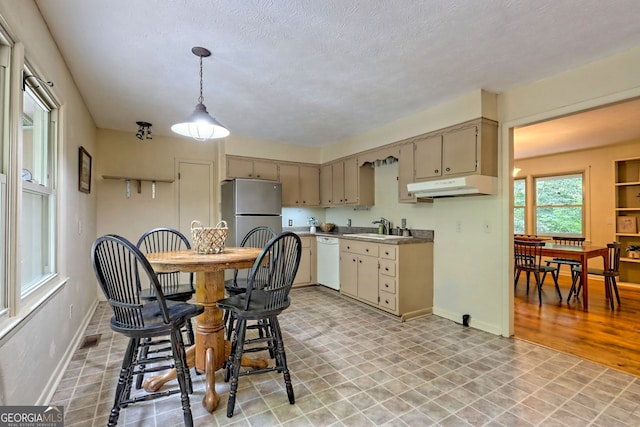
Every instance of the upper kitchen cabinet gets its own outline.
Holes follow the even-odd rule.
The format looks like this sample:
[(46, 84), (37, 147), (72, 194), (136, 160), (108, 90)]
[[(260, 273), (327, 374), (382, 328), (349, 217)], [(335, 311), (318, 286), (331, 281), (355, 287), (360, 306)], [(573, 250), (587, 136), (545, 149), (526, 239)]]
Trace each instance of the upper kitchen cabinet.
[(278, 163), (270, 161), (239, 157), (227, 156), (227, 179), (240, 178), (250, 178), (270, 180), (278, 181)]
[(414, 159), (414, 142), (407, 142), (399, 145), (398, 160), (398, 189), (399, 193), (398, 201), (405, 203), (412, 203), (416, 202), (416, 196), (407, 190), (407, 184), (415, 182)]
[(370, 206), (374, 205), (374, 198), (375, 190), (374, 186), (375, 182), (373, 167), (369, 164), (360, 164), (360, 158), (350, 158), (344, 161), (344, 204), (351, 205), (355, 205)]
[(344, 161), (337, 161), (332, 164), (332, 191), (333, 205), (341, 205), (345, 203), (344, 178)]
[(441, 177), (477, 174), (497, 177), (498, 123), (482, 118), (445, 129), (439, 132), (429, 134), (414, 140), (415, 151), (414, 155), (415, 175), (415, 181), (422, 181)]
[(321, 206), (355, 205), (370, 206), (374, 204), (374, 174), (373, 170), (369, 164), (359, 165), (358, 158), (351, 157), (346, 159), (335, 161), (329, 164), (323, 165), (320, 170), (320, 188)]
[(320, 182), (320, 171), (319, 166), (315, 165), (295, 164), (281, 164), (278, 165), (279, 171), (279, 179), (282, 184), (282, 198), (283, 206), (288, 207), (306, 207), (304, 206), (314, 207), (320, 205)]
[(415, 181), (423, 181), (427, 179), (442, 176), (442, 135), (435, 135), (427, 136), (418, 139), (413, 143), (414, 151), (414, 161)]
[(320, 167), (320, 202), (321, 206), (331, 206), (333, 202), (332, 175), (332, 164), (325, 164)]

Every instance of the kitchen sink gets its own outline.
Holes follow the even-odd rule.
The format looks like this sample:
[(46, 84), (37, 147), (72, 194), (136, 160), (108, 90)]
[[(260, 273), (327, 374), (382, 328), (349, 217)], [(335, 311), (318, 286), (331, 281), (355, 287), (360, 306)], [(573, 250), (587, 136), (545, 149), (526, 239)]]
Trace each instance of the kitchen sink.
[(413, 237), (411, 236), (386, 235), (375, 233), (356, 233), (352, 234), (344, 234), (345, 237), (355, 237), (371, 239), (384, 240), (406, 239), (410, 239)]

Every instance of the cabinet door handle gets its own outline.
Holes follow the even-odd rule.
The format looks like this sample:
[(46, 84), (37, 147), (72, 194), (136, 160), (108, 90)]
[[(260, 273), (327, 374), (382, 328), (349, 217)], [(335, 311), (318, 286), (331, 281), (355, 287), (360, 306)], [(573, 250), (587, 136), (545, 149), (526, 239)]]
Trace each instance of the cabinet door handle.
[(448, 172), (452, 169), (449, 168), (444, 169)]
[(384, 285), (386, 286), (384, 287), (389, 288), (389, 285), (387, 284)]
[(365, 249), (366, 252), (369, 252), (369, 249)]
[(359, 260), (359, 263), (362, 263), (362, 260)]
[(439, 171), (437, 168), (435, 171), (434, 169), (434, 173), (437, 173), (435, 174), (439, 173)]
[(389, 252), (387, 251), (384, 252), (386, 253), (384, 254), (389, 255)]
[(389, 268), (387, 267), (385, 267), (385, 271), (389, 271)]

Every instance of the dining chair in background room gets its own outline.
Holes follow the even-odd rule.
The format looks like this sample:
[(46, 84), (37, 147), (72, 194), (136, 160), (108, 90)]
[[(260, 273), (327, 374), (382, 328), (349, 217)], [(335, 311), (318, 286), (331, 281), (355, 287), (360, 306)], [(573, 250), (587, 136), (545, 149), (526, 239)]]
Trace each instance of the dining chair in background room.
[[(605, 288), (605, 296), (609, 299), (611, 309), (614, 310), (613, 292), (614, 293), (619, 307), (621, 302), (618, 291), (616, 279), (619, 275), (619, 268), (621, 252), (621, 245), (619, 242), (607, 243), (609, 268), (605, 269), (588, 268), (588, 274), (603, 276), (604, 280)], [(582, 268), (580, 265), (572, 268), (573, 277), (572, 284), (567, 300), (568, 303), (573, 295), (577, 299), (581, 290), (582, 284)]]
[[(175, 229), (166, 227), (152, 229), (141, 236), (137, 243), (138, 249), (144, 254), (192, 249), (186, 235)], [(188, 301), (195, 295), (194, 280), (194, 274), (190, 273), (185, 277), (185, 273), (176, 272), (168, 272), (156, 273), (166, 300), (184, 302)], [(141, 350), (144, 358), (150, 352), (158, 353), (166, 350), (168, 344), (166, 340), (155, 341), (148, 339), (143, 344)], [(143, 287), (141, 283), (140, 296), (143, 300), (152, 300), (156, 298), (156, 291), (153, 286)], [(186, 346), (195, 345), (195, 338), (191, 318), (184, 327), (187, 338)], [(140, 390), (143, 380), (143, 375), (139, 375), (136, 381), (136, 388)]]
[(518, 277), (521, 272), (526, 272), (527, 282), (527, 294), (529, 289), (529, 285), (530, 275), (533, 274), (535, 278), (538, 291), (539, 304), (542, 304), (542, 274), (550, 273), (554, 280), (556, 290), (558, 294), (560, 301), (562, 301), (562, 297), (557, 279), (557, 268), (542, 264), (542, 248), (545, 244), (545, 241), (522, 240), (514, 240), (514, 262)]
[[(555, 257), (550, 260), (545, 261), (546, 265), (556, 264), (557, 268), (557, 272), (558, 276), (562, 265), (568, 265), (571, 273), (572, 268), (581, 265), (580, 261), (575, 259), (565, 258), (559, 257)], [(583, 246), (585, 241), (585, 237), (576, 237), (556, 236), (552, 236), (553, 243), (555, 244), (573, 246)], [(546, 276), (547, 275), (543, 275), (543, 283)]]
[[(542, 241), (546, 239), (542, 237), (536, 235), (514, 234), (514, 240), (527, 241)], [(516, 288), (520, 275), (521, 270), (517, 268), (519, 264), (514, 262), (514, 289)], [(529, 291), (529, 273), (527, 273), (527, 295)]]
[[(263, 248), (272, 238), (276, 236), (276, 232), (271, 228), (267, 226), (259, 226), (250, 230), (243, 238), (240, 245), (242, 247), (246, 247)], [(236, 270), (233, 271), (233, 278), (225, 281), (225, 291), (228, 296), (238, 295), (246, 292), (248, 275), (251, 269)], [(233, 327), (233, 319), (228, 311), (226, 311), (223, 320), (227, 333), (226, 341), (230, 340)], [(266, 332), (259, 323), (254, 327), (261, 329), (262, 333)]]
[[(170, 301), (164, 298), (161, 283), (144, 255), (139, 249), (126, 239), (115, 235), (106, 235), (97, 239), (92, 246), (91, 259), (97, 279), (114, 314), (110, 323), (112, 330), (129, 338), (129, 343), (125, 352), (115, 393), (114, 403), (109, 417), (108, 426), (116, 426), (121, 410), (134, 403), (167, 396), (180, 393), (184, 423), (187, 427), (193, 425), (189, 399), (192, 388), (181, 329), (191, 318), (204, 312), (204, 306), (184, 302)], [(163, 371), (172, 368), (176, 369), (179, 388), (153, 393), (141, 393), (131, 396), (133, 377), (145, 373)], [(148, 357), (143, 357), (139, 347), (144, 340), (170, 336), (170, 351), (164, 352)], [(149, 281), (155, 292), (155, 298), (151, 300), (141, 298), (139, 282), (142, 277)]]
[[(296, 403), (287, 364), (283, 338), (278, 319), (278, 315), (291, 305), (289, 294), (301, 259), (301, 240), (295, 233), (284, 232), (269, 240), (257, 258), (249, 274), (245, 293), (231, 296), (217, 302), (218, 307), (230, 313), (236, 319), (231, 344), (231, 351), (225, 367), (225, 379), (231, 379), (227, 412), (228, 418), (233, 416), (238, 386), (239, 377), (275, 371), (283, 375), (285, 387), (290, 404)], [(263, 369), (241, 371), (241, 360), (244, 353), (253, 352), (269, 351), (270, 358), (274, 360), (274, 365)], [(247, 324), (249, 320), (262, 322), (270, 333), (263, 337), (247, 334)]]

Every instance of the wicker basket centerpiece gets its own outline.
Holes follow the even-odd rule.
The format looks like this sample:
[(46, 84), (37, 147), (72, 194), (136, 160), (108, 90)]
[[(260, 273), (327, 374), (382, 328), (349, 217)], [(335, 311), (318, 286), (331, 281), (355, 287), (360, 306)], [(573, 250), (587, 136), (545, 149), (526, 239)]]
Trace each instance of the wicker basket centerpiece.
[(224, 252), (224, 246), (229, 232), (226, 221), (222, 220), (214, 227), (204, 227), (199, 221), (195, 220), (191, 224), (191, 233), (194, 251), (197, 253), (206, 254), (212, 254)]

